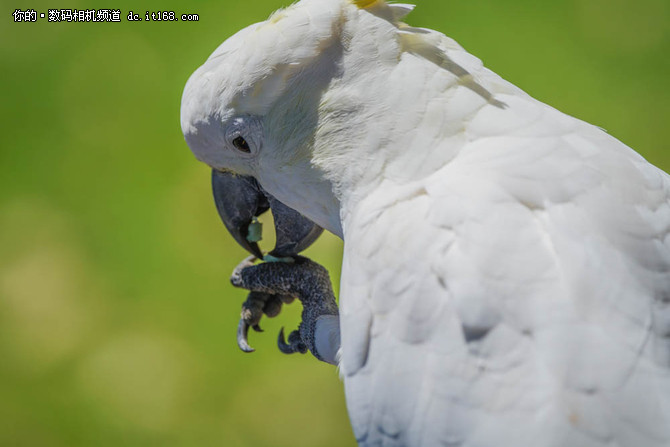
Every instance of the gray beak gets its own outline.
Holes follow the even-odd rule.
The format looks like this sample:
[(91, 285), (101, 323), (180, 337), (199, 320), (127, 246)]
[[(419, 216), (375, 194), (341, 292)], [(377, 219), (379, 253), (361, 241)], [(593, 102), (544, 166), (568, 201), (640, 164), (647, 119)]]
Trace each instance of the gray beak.
[(249, 227), (254, 217), (258, 216), (269, 209), (269, 203), (256, 181), (253, 177), (239, 176), (212, 170), (212, 185), (214, 198), (217, 210), (224, 225), (239, 245), (261, 260), (263, 255), (257, 243), (248, 240), (249, 232)]
[(271, 209), (274, 220), (276, 236), (276, 246), (269, 254), (277, 258), (292, 257), (312, 244), (318, 237), (322, 233), (323, 229), (308, 219), (279, 201), (264, 191), (253, 177), (239, 176), (229, 173), (212, 170), (212, 185), (215, 204), (222, 221), (235, 240), (244, 248), (259, 259), (263, 259), (263, 255), (257, 243), (249, 234), (249, 227), (254, 218)]

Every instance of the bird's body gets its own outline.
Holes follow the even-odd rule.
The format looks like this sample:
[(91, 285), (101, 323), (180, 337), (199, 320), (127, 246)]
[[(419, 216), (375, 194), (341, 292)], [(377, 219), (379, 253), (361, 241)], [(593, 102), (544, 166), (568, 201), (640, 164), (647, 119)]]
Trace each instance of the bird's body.
[[(386, 181), (363, 198), (345, 222), (345, 248), (340, 306), (344, 378), (354, 428), (364, 445), (405, 445), (661, 446), (669, 444), (670, 377), (668, 241), (669, 178), (613, 138), (574, 119), (572, 127), (544, 137), (487, 137), (466, 144), (455, 158), (433, 174), (406, 184)], [(389, 440), (399, 434), (398, 442)]]
[[(270, 194), (345, 240), (340, 299), (341, 369), (353, 431), (361, 446), (670, 446), (670, 177), (603, 130), (564, 114), (536, 100), (492, 72), (452, 40), (434, 31), (409, 27), (400, 21), (412, 7), (365, 0), (304, 0), (226, 41), (188, 83), (182, 107), (182, 128), (195, 155), (213, 167), (253, 176)], [(251, 116), (263, 123), (255, 150), (241, 158), (225, 146), (229, 122)]]

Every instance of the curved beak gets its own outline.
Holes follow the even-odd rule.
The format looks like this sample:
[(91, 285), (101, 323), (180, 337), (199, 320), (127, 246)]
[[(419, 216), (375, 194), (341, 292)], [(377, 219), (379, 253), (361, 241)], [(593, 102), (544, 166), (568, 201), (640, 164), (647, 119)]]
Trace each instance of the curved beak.
[(318, 237), (322, 233), (323, 229), (296, 211), (282, 203), (264, 191), (253, 177), (245, 176), (240, 176), (230, 173), (212, 170), (212, 185), (215, 204), (222, 221), (235, 240), (250, 253), (262, 260), (263, 255), (257, 243), (256, 235), (251, 235), (249, 230), (254, 218), (271, 209), (273, 214), (276, 236), (276, 246), (269, 254), (277, 258), (292, 257), (312, 244)]
[(322, 233), (323, 229), (299, 213), (268, 194), (266, 195), (269, 202), (271, 211), (273, 215), (276, 237), (276, 243), (274, 248), (269, 254), (277, 258), (293, 257), (311, 245)]
[(254, 178), (245, 176), (239, 176), (229, 173), (212, 170), (212, 189), (217, 210), (224, 225), (239, 245), (261, 260), (263, 255), (256, 241), (250, 240), (249, 233), (249, 227), (253, 219), (269, 209), (269, 204), (267, 199)]

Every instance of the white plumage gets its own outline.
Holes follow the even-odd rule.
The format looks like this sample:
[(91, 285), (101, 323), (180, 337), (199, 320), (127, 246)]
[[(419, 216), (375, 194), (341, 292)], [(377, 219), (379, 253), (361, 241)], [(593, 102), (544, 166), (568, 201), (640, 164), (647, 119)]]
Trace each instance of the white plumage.
[[(413, 7), (368, 0), (304, 0), (226, 41), (188, 81), (182, 105), (182, 129), (196, 156), (213, 167), (255, 176), (272, 195), (345, 239), (340, 302), (341, 367), (351, 422), (362, 446), (669, 446), (670, 436), (670, 178), (631, 149), (599, 129), (544, 105), (494, 74), (452, 40), (434, 31), (409, 27), (400, 21)], [(241, 158), (225, 139), (225, 129), (234, 117), (259, 116), (263, 123), (258, 152)]]

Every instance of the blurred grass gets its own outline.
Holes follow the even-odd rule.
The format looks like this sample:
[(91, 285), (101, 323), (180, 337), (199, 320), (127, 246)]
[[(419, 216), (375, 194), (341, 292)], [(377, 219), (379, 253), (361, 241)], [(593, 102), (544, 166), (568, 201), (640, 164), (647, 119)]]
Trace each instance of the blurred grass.
[[(233, 243), (220, 224), (210, 197), (208, 169), (194, 160), (183, 141), (179, 126), (179, 100), (185, 80), (221, 41), (249, 23), (263, 19), (285, 3), (278, 0), (211, 2), (147, 2), (138, 7), (132, 2), (51, 4), (41, 0), (20, 6), (46, 12), (48, 8), (120, 8), (122, 23), (11, 23), (15, 7), (3, 3), (0, 45), (2, 147), (0, 162), (0, 445), (7, 446), (219, 446), (353, 446), (337, 371), (306, 356), (283, 357), (275, 347), (275, 336), (281, 326), (296, 326), (300, 307), (290, 307), (277, 319), (265, 321), (266, 333), (251, 335), (257, 353), (244, 356), (235, 346), (234, 335), (243, 293), (228, 286), (228, 274), (245, 253)], [(669, 34), (670, 5), (664, 0), (589, 0), (558, 2), (467, 0), (452, 1), (424, 0), (409, 18), (410, 24), (438, 29), (453, 37), (502, 76), (559, 109), (604, 128), (666, 170), (670, 168)], [(337, 287), (342, 243), (328, 235), (309, 250), (308, 255), (329, 267)], [(199, 22), (126, 22), (129, 9), (138, 12), (164, 10), (200, 14)]]

